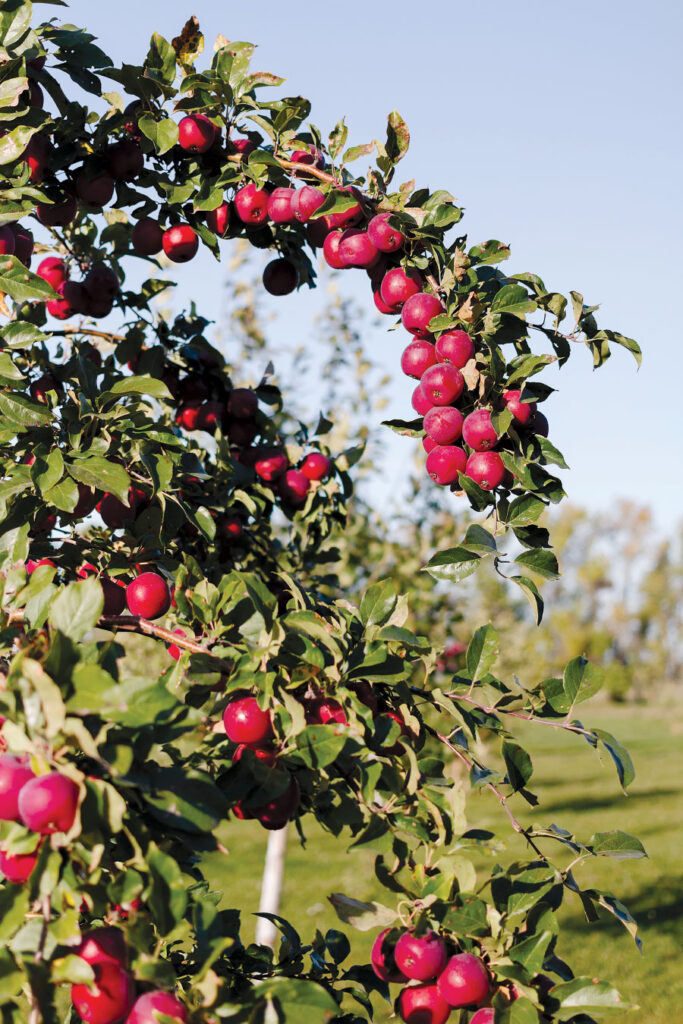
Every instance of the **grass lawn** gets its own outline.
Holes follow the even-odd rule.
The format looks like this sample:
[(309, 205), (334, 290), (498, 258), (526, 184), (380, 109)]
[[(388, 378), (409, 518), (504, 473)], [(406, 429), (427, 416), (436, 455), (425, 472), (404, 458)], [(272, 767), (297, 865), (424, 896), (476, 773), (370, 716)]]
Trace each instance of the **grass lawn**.
[[(563, 934), (557, 951), (569, 961), (577, 974), (599, 975), (615, 982), (626, 999), (641, 1007), (624, 1018), (631, 1024), (672, 1024), (683, 1001), (683, 869), (683, 709), (674, 712), (645, 708), (588, 707), (581, 708), (584, 723), (611, 730), (628, 747), (635, 762), (636, 778), (626, 798), (621, 793), (611, 761), (601, 764), (597, 754), (584, 741), (539, 725), (518, 730), (533, 756), (535, 771), (531, 786), (540, 796), (539, 808), (532, 810), (518, 797), (512, 807), (523, 822), (558, 823), (587, 839), (593, 832), (619, 828), (641, 837), (650, 859), (617, 861), (605, 858), (579, 869), (579, 882), (612, 891), (628, 905), (639, 924), (645, 955), (640, 956), (627, 932), (609, 917), (589, 927), (585, 922), (578, 901), (567, 902), (563, 910)], [(306, 823), (307, 849), (301, 847), (293, 829), (290, 837), (282, 914), (296, 926), (306, 941), (317, 928), (344, 927), (352, 943), (353, 962), (368, 962), (373, 933), (351, 932), (340, 924), (326, 898), (331, 891), (341, 891), (360, 899), (392, 900), (374, 880), (373, 854), (367, 850), (346, 852), (345, 844)], [(213, 884), (224, 891), (224, 906), (242, 907), (245, 940), (253, 937), (253, 911), (257, 910), (266, 835), (256, 822), (228, 822), (220, 835), (231, 855), (212, 855), (205, 866)], [(489, 794), (475, 794), (468, 803), (470, 824), (484, 827), (501, 821), (501, 812)], [(524, 855), (520, 839), (512, 834), (506, 855), (513, 859)], [(385, 1020), (386, 1011), (378, 1007), (377, 1021)]]

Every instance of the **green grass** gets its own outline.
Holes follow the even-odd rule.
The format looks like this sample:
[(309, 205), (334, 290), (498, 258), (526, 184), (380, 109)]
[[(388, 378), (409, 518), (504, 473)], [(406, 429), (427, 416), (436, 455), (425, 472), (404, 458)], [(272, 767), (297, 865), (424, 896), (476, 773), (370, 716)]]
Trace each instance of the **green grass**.
[[(629, 1024), (671, 1024), (683, 999), (683, 975), (680, 950), (683, 945), (683, 866), (679, 858), (683, 845), (683, 711), (672, 713), (658, 709), (598, 707), (593, 711), (584, 709), (585, 723), (612, 731), (628, 746), (636, 765), (636, 778), (627, 797), (622, 795), (610, 760), (601, 764), (597, 754), (581, 740), (542, 726), (526, 727), (518, 732), (533, 756), (535, 771), (532, 787), (540, 797), (539, 807), (532, 811), (521, 798), (514, 798), (513, 809), (523, 822), (558, 823), (587, 839), (595, 831), (619, 828), (640, 836), (648, 853), (648, 860), (596, 860), (578, 870), (580, 884), (611, 890), (627, 904), (639, 923), (645, 951), (641, 957), (627, 933), (610, 917), (588, 926), (577, 901), (567, 902), (562, 912), (563, 931), (558, 951), (579, 974), (606, 977), (617, 984), (625, 998), (641, 1007), (625, 1017)], [(358, 898), (391, 901), (374, 879), (373, 854), (367, 850), (346, 852), (346, 845), (306, 823), (308, 846), (303, 850), (292, 829), (288, 854), (282, 914), (291, 920), (306, 940), (315, 930), (341, 926), (327, 900), (330, 891), (341, 891)], [(206, 866), (213, 884), (224, 891), (223, 905), (242, 907), (245, 939), (253, 937), (253, 911), (257, 910), (266, 835), (257, 823), (232, 821), (223, 828), (221, 837), (230, 854), (212, 855)], [(469, 823), (483, 827), (504, 821), (494, 799), (486, 793), (471, 796), (468, 806)], [(345, 929), (352, 943), (353, 962), (367, 962), (373, 935)], [(525, 856), (522, 843), (512, 832), (505, 858)], [(386, 1011), (378, 1008), (377, 1020), (384, 1020)]]

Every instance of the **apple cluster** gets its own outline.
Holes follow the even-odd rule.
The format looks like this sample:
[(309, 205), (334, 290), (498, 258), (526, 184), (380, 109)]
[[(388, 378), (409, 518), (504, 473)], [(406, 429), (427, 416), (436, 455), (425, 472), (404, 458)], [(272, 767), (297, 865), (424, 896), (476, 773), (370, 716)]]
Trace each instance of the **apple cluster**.
[(396, 1009), (405, 1024), (445, 1024), (453, 1009), (481, 1007), (470, 1020), (470, 1024), (493, 1024), (493, 1009), (481, 1006), (492, 996), (492, 980), (484, 960), (474, 953), (463, 951), (449, 955), (449, 941), (430, 930), (419, 932), (387, 928), (378, 935), (372, 947), (371, 960), (373, 971), (383, 982), (404, 985), (397, 998)]

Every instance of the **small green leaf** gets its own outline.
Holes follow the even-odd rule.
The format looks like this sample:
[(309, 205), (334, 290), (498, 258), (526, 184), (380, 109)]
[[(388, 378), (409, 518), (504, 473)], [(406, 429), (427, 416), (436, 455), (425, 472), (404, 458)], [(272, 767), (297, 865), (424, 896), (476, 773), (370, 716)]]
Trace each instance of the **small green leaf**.
[(376, 902), (362, 902), (340, 893), (333, 893), (328, 898), (339, 918), (346, 923), (359, 930), (364, 931), (392, 926), (397, 917), (397, 912)]
[(595, 855), (609, 856), (618, 859), (638, 858), (647, 856), (645, 849), (638, 838), (620, 830), (613, 830), (606, 832), (596, 833), (591, 838), (588, 844)]
[(59, 630), (76, 642), (82, 640), (83, 636), (96, 625), (102, 613), (103, 603), (103, 592), (99, 583), (93, 576), (89, 578), (66, 586), (54, 601), (50, 610), (49, 621), (54, 628)]
[(491, 305), (492, 312), (500, 314), (504, 313), (515, 316), (521, 319), (525, 319), (527, 313), (532, 312), (537, 308), (536, 304), (529, 296), (527, 290), (520, 284), (509, 284), (503, 286), (496, 294)]
[(468, 646), (466, 658), (468, 672), (472, 681), (475, 682), (483, 678), (491, 669), (497, 658), (499, 641), (499, 635), (492, 625), (488, 624), (476, 630)]

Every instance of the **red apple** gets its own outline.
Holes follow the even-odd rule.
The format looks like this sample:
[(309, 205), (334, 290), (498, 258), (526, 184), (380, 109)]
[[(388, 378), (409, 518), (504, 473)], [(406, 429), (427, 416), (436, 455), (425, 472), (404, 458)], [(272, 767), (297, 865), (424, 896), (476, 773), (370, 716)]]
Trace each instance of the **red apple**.
[(393, 213), (388, 212), (384, 212), (377, 215), (371, 219), (368, 225), (367, 232), (372, 242), (378, 250), (388, 253), (392, 253), (398, 251), (403, 245), (405, 239), (402, 233), (397, 229), (390, 226), (388, 222)]
[(397, 311), (396, 308), (390, 306), (385, 303), (381, 296), (380, 288), (373, 289), (373, 298), (375, 306), (380, 313), (387, 315), (395, 315)]
[[(325, 215), (325, 222), (329, 229), (338, 228), (346, 228), (351, 227), (358, 223), (363, 217), (363, 211), (359, 202), (356, 202), (345, 210), (335, 213)], [(354, 197), (359, 198), (361, 194), (352, 186), (344, 186), (339, 191), (345, 193), (351, 193)]]
[(124, 1024), (158, 1024), (159, 1014), (163, 1014), (171, 1019), (174, 1024), (187, 1024), (188, 1018), (187, 1009), (177, 998), (170, 993), (159, 990), (154, 990), (141, 995), (135, 1002)]
[(239, 744), (236, 748), (232, 756), (233, 762), (239, 762), (242, 758), (247, 750), (248, 750), (259, 760), (271, 767), (275, 766), (277, 762), (277, 755), (271, 750), (257, 747), (253, 747), (246, 744)]
[(57, 257), (45, 257), (37, 267), (36, 274), (45, 280), (55, 289), (67, 279), (68, 275), (68, 270), (63, 260)]
[(450, 363), (460, 369), (474, 356), (474, 345), (469, 335), (463, 330), (457, 329), (443, 333), (436, 341), (436, 351), (440, 361)]
[(467, 456), (463, 449), (455, 445), (444, 446), (438, 445), (429, 452), (426, 462), (427, 472), (437, 484), (444, 486), (458, 481), (458, 472), (466, 472)]
[(266, 804), (255, 809), (254, 815), (265, 829), (272, 830), (278, 830), (284, 827), (294, 816), (298, 808), (300, 800), (300, 790), (296, 778), (292, 777), (288, 789), (282, 794)]
[(23, 786), (19, 794), (18, 807), (20, 818), (24, 825), (31, 830), (45, 835), (57, 832), (68, 832), (73, 825), (78, 807), (79, 795), (79, 788), (73, 779), (56, 771), (52, 771), (47, 774), (34, 777)]
[(263, 283), (266, 290), (271, 294), (277, 296), (285, 295), (294, 291), (298, 284), (298, 274), (295, 266), (289, 260), (281, 258), (272, 261), (266, 266), (263, 275)]
[(266, 222), (268, 218), (268, 194), (265, 190), (261, 189), (254, 183), (249, 183), (236, 192), (234, 200), (235, 211), (242, 222), (247, 224), (262, 223)]
[(348, 725), (348, 719), (341, 704), (337, 701), (328, 697), (320, 696), (307, 701), (306, 704), (306, 720), (308, 724), (328, 724), (332, 723), (345, 726)]
[(30, 172), (30, 180), (35, 184), (40, 184), (48, 167), (52, 151), (52, 146), (50, 140), (44, 135), (37, 134), (32, 136), (24, 153), (23, 158), (28, 165)]
[(472, 412), (464, 420), (462, 433), (466, 444), (476, 452), (482, 452), (493, 448), (499, 439), (491, 420), (490, 410), (482, 408)]
[(439, 445), (449, 445), (460, 438), (464, 419), (462, 413), (457, 409), (451, 406), (437, 406), (430, 410), (425, 417), (423, 426), (427, 434)]
[(512, 414), (515, 421), (522, 427), (530, 425), (534, 418), (536, 411), (536, 407), (535, 403), (521, 402), (521, 390), (509, 389), (503, 392), (503, 398), (507, 408)]
[(278, 482), (278, 492), (285, 503), (295, 508), (298, 508), (304, 505), (311, 481), (301, 470), (289, 469), (280, 478)]
[(430, 337), (429, 323), (432, 319), (444, 312), (443, 304), (437, 296), (427, 292), (420, 292), (410, 296), (404, 304), (402, 312), (402, 321), (405, 328), (417, 337)]
[(292, 208), (292, 199), (295, 193), (292, 188), (276, 187), (268, 198), (267, 205), (268, 216), (273, 223), (292, 223), (295, 219)]
[(97, 264), (91, 268), (83, 281), (83, 285), (89, 297), (93, 302), (100, 299), (113, 300), (120, 290), (120, 284), (117, 276), (111, 268), (103, 264)]
[(106, 926), (92, 929), (83, 934), (81, 942), (75, 953), (91, 965), (102, 963), (113, 963), (119, 966), (125, 967), (127, 963), (127, 953), (124, 933), (118, 928), (111, 926)]
[(223, 722), (228, 738), (236, 744), (246, 744), (250, 746), (262, 746), (271, 741), (274, 736), (270, 711), (261, 709), (256, 698), (251, 696), (231, 700), (226, 707), (223, 713)]
[(229, 203), (224, 202), (214, 210), (206, 211), (205, 218), (208, 228), (215, 234), (220, 237), (224, 237), (229, 229), (231, 208)]
[(230, 416), (240, 419), (251, 419), (256, 413), (258, 409), (258, 398), (254, 391), (248, 388), (236, 388), (231, 391), (227, 401), (227, 409)]
[(244, 528), (242, 519), (236, 515), (223, 515), (218, 518), (216, 522), (216, 535), (223, 541), (229, 543), (233, 543), (243, 536)]
[(103, 591), (104, 596), (103, 615), (108, 616), (117, 616), (122, 614), (126, 606), (126, 594), (125, 585), (107, 577), (101, 577), (100, 581)]
[(370, 239), (368, 233), (356, 228), (348, 228), (341, 235), (338, 248), (338, 256), (344, 267), (369, 268), (378, 260), (379, 251)]
[(81, 1020), (86, 1024), (121, 1024), (131, 1009), (135, 998), (135, 985), (132, 976), (116, 962), (98, 962), (93, 965), (95, 977), (93, 984), (74, 984), (71, 988), (71, 1001)]
[(419, 936), (409, 932), (404, 932), (397, 942), (395, 950), (395, 960), (398, 968), (406, 978), (421, 981), (428, 981), (440, 974), (447, 962), (447, 952), (445, 942), (431, 930), (423, 935)]
[(422, 440), (422, 444), (425, 452), (429, 454), (433, 449), (437, 447), (437, 442), (432, 438), (426, 435)]
[(71, 195), (66, 195), (61, 201), (50, 204), (44, 203), (38, 203), (36, 210), (38, 219), (44, 225), (48, 227), (63, 227), (68, 225), (75, 219), (78, 209), (78, 204), (75, 196)]
[(133, 180), (141, 174), (144, 168), (144, 158), (142, 150), (137, 142), (132, 139), (123, 139), (109, 146), (107, 153), (107, 166), (114, 179), (128, 182)]
[(434, 345), (426, 340), (416, 340), (407, 346), (402, 355), (401, 362), (401, 368), (404, 374), (419, 380), (427, 370), (436, 363), (436, 355)]
[(323, 479), (330, 474), (331, 462), (329, 458), (321, 453), (317, 452), (311, 452), (304, 460), (300, 468), (301, 472), (311, 481), (318, 481)]
[(483, 489), (489, 491), (494, 489), (501, 484), (505, 474), (505, 467), (500, 455), (496, 452), (488, 451), (484, 452), (476, 452), (468, 458), (465, 470), (466, 475), (476, 482)]
[(311, 219), (313, 215), (323, 203), (325, 199), (324, 193), (318, 188), (314, 186), (307, 185), (296, 191), (291, 201), (291, 209), (295, 219), (296, 220), (303, 223)]
[(491, 1007), (485, 1007), (476, 1011), (474, 1015), (471, 1018), (469, 1024), (495, 1024), (495, 1010)]
[(16, 241), (15, 235), (10, 226), (0, 226), (0, 256), (12, 255), (15, 253)]
[(79, 198), (89, 210), (94, 211), (100, 210), (112, 199), (115, 185), (114, 178), (107, 172), (84, 167), (77, 174), (75, 184), (77, 194)]
[(258, 477), (267, 482), (272, 482), (278, 479), (287, 469), (289, 464), (286, 455), (278, 448), (274, 448), (264, 447), (259, 450), (259, 455), (254, 464), (254, 469)]
[(171, 599), (169, 587), (165, 579), (156, 572), (147, 571), (140, 574), (126, 587), (126, 601), (130, 614), (153, 620), (161, 617), (167, 613), (170, 607)]
[(371, 952), (371, 963), (374, 973), (382, 980), (389, 983), (401, 984), (407, 981), (396, 965), (394, 951), (396, 942), (386, 938), (395, 930), (387, 928), (378, 934), (373, 944)]
[(135, 487), (130, 487), (128, 498), (129, 504), (125, 504), (112, 494), (105, 494), (96, 507), (105, 524), (113, 529), (118, 529), (128, 522), (134, 521), (137, 511), (148, 497), (142, 489)]
[(439, 993), (449, 1006), (457, 1008), (478, 1004), (487, 998), (489, 991), (489, 976), (486, 966), (481, 958), (471, 953), (460, 953), (450, 958), (443, 971), (437, 981), (437, 988)]
[(256, 142), (248, 138), (237, 138), (229, 140), (232, 147), (246, 159), (252, 152), (256, 150), (257, 146)]
[(340, 230), (335, 231), (330, 231), (326, 236), (323, 243), (323, 255), (328, 265), (334, 269), (345, 269), (346, 265), (339, 254), (339, 249), (344, 232)]
[(15, 223), (10, 225), (15, 237), (15, 245), (14, 254), (25, 266), (29, 267), (34, 246), (34, 241), (32, 233), (28, 229), (17, 223)]
[(422, 285), (422, 280), (416, 271), (411, 270), (405, 271), (401, 266), (387, 272), (382, 281), (380, 289), (381, 298), (389, 306), (397, 311), (412, 296), (420, 292)]
[(398, 1013), (405, 1024), (444, 1024), (450, 1015), (451, 1007), (441, 996), (435, 984), (424, 984), (416, 986), (410, 986), (401, 990), (397, 1002)]
[(211, 120), (203, 114), (195, 113), (183, 117), (178, 126), (178, 141), (181, 148), (188, 152), (195, 154), (201, 154), (207, 152), (215, 142), (218, 134), (218, 130)]
[(148, 256), (157, 254), (162, 250), (164, 233), (158, 222), (149, 217), (144, 217), (136, 223), (131, 234), (131, 241), (134, 251), (141, 256)]
[(24, 785), (34, 778), (34, 773), (28, 763), (27, 759), (4, 753), (0, 758), (0, 820), (20, 822), (21, 818), (18, 806), (19, 794)]
[(39, 848), (32, 853), (24, 854), (13, 854), (0, 850), (0, 871), (7, 881), (16, 884), (21, 884), (28, 880), (37, 862), (39, 854)]
[[(179, 660), (185, 649), (175, 644), (170, 644), (167, 649), (170, 656), (173, 660)], [(187, 635), (184, 629), (177, 628), (172, 631), (174, 635), (187, 639)]]
[(163, 231), (162, 241), (163, 251), (172, 262), (181, 263), (191, 260), (198, 252), (199, 240), (194, 230), (188, 224), (177, 224)]
[(460, 371), (450, 363), (437, 363), (426, 370), (420, 379), (420, 386), (434, 406), (449, 406), (460, 397), (464, 387), (464, 380)]
[(424, 417), (430, 410), (433, 406), (431, 401), (423, 391), (419, 383), (413, 392), (411, 403), (413, 408), (419, 415)]

